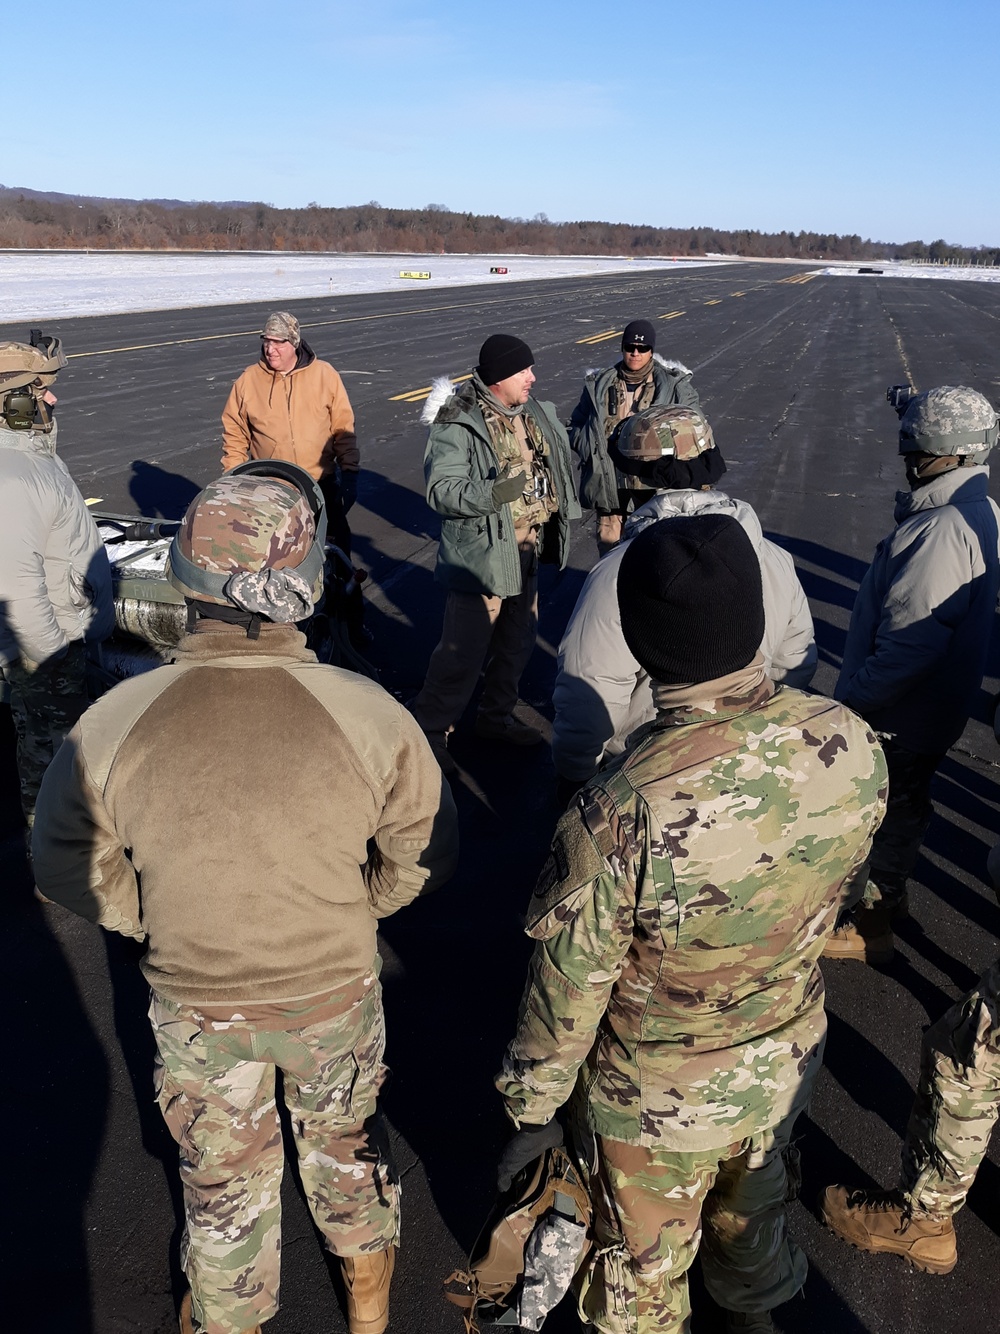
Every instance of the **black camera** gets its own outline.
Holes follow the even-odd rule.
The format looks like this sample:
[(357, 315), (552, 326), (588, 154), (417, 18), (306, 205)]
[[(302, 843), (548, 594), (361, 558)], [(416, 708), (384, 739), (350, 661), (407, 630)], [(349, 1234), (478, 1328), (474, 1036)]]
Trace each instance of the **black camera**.
[(916, 395), (916, 391), (912, 385), (908, 384), (890, 386), (886, 392), (886, 400), (896, 411), (899, 417), (903, 416), (910, 402)]

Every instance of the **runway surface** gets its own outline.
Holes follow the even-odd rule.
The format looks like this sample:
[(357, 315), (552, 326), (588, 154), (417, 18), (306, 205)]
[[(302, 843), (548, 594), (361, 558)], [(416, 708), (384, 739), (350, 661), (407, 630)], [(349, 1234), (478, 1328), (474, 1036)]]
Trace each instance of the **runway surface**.
[[(616, 361), (621, 328), (635, 316), (654, 319), (660, 353), (691, 368), (729, 469), (721, 488), (754, 504), (766, 531), (793, 554), (813, 609), (822, 663), (813, 686), (832, 690), (855, 589), (878, 540), (892, 527), (892, 498), (903, 481), (887, 384), (967, 384), (999, 399), (1000, 289), (969, 283), (812, 277), (799, 266), (736, 265), (669, 276), (649, 273), (292, 303), (308, 342), (341, 370), (357, 414), (363, 466), (359, 503), (351, 514), (357, 560), (371, 572), (368, 620), (384, 685), (405, 700), (418, 688), (439, 629), (443, 597), (432, 579), (438, 525), (423, 500), (421, 400), (435, 375), (468, 375), (483, 337), (501, 329), (526, 338), (535, 353), (536, 395), (569, 417), (586, 369)], [(8, 1175), (13, 1234), (4, 1247), (11, 1309), (29, 1313), (31, 1329), (69, 1334), (167, 1334), (178, 1297), (176, 1156), (151, 1097), (146, 994), (131, 945), (31, 899), (10, 840), (5, 846), (7, 883), (2, 996), (10, 1022)], [(946, 1279), (911, 1273), (896, 1259), (859, 1256), (822, 1229), (811, 1212), (819, 1188), (831, 1181), (893, 1185), (917, 1067), (920, 1033), (996, 956), (1000, 910), (983, 881), (986, 853), (999, 831), (996, 745), (986, 719), (997, 672), (995, 653), (977, 715), (942, 767), (933, 790), (937, 808), (893, 966), (826, 965), (831, 1036), (811, 1115), (801, 1126), (806, 1185), (791, 1224), (812, 1265), (804, 1297), (777, 1311), (778, 1326), (791, 1333), (992, 1331), (1000, 1230), (1000, 1145), (996, 1142), (958, 1223), (960, 1265)], [(459, 1333), (461, 1320), (439, 1297), (441, 1279), (462, 1263), (491, 1202), (491, 1173), (506, 1130), (491, 1081), (513, 1024), (529, 951), (519, 921), (557, 816), (548, 748), (513, 754), (475, 741), (468, 726), (454, 738), (464, 855), (451, 885), (386, 922), (381, 931), (392, 1081), (384, 1100), (403, 1179), (404, 1236), (393, 1292), (392, 1330)], [(244, 306), (63, 321), (44, 330), (61, 336), (71, 360), (58, 383), (59, 449), (86, 497), (123, 512), (177, 516), (219, 468), (219, 414), (233, 378), (258, 355), (257, 333), (269, 308)], [(267, 1334), (338, 1334), (347, 1327), (291, 1171), (284, 1190), (283, 1306)], [(592, 519), (576, 530), (571, 567), (561, 577), (543, 569), (540, 642), (522, 686), (525, 699), (547, 720), (558, 639), (595, 552)], [(16, 833), (8, 716), (2, 716), (5, 767), (0, 834)], [(720, 1318), (695, 1281), (695, 1334), (713, 1334)], [(557, 1334), (579, 1328), (573, 1313), (560, 1311), (545, 1326)], [(26, 337), (25, 327), (0, 326), (0, 339)]]

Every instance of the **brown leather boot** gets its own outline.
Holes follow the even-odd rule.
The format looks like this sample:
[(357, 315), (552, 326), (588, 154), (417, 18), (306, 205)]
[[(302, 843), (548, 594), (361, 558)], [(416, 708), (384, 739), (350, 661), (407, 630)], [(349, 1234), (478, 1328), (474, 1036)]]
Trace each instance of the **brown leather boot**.
[(389, 1292), (395, 1257), (395, 1247), (390, 1246), (385, 1250), (340, 1258), (346, 1293), (349, 1334), (383, 1334), (388, 1324)]
[(957, 1244), (952, 1218), (935, 1218), (913, 1211), (907, 1199), (899, 1191), (851, 1190), (843, 1186), (831, 1186), (824, 1191), (820, 1206), (823, 1220), (836, 1234), (856, 1248), (872, 1252), (897, 1254), (917, 1269), (934, 1274), (948, 1274), (957, 1264)]
[[(189, 1289), (184, 1295), (179, 1310), (179, 1328), (180, 1334), (199, 1334), (201, 1326), (195, 1324), (192, 1309), (192, 1296)], [(261, 1334), (261, 1328), (259, 1324), (244, 1333), (246, 1334)]]
[(840, 959), (855, 959), (870, 964), (887, 964), (891, 962), (894, 952), (894, 940), (889, 909), (877, 905), (870, 908), (857, 908), (845, 914), (827, 940), (821, 957)]

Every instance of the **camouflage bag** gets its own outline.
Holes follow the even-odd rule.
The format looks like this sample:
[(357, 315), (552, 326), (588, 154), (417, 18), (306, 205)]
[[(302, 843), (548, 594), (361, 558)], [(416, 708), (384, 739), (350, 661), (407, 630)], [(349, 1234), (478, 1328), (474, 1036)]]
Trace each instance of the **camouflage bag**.
[(497, 1204), (480, 1233), (470, 1256), (468, 1271), (456, 1271), (445, 1282), (445, 1297), (463, 1310), (467, 1334), (477, 1334), (493, 1328), (540, 1330), (546, 1317), (566, 1293), (590, 1250), (591, 1203), (581, 1175), (565, 1147), (551, 1148), (524, 1171), (514, 1189)]

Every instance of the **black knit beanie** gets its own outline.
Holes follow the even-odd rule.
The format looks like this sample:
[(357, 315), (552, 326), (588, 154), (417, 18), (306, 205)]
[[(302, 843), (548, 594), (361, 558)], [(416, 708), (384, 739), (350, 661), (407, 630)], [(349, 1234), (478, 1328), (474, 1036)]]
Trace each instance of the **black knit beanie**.
[(739, 522), (726, 514), (672, 517), (653, 524), (629, 543), (619, 567), (617, 589), (624, 638), (632, 654), (653, 679), (668, 684), (695, 684), (727, 675), (749, 664), (758, 650), (765, 630), (760, 563), (752, 544)]
[(486, 385), (494, 385), (530, 367), (534, 361), (533, 353), (526, 343), (511, 334), (495, 334), (488, 337), (480, 349), (477, 370), (480, 377)]
[(641, 345), (651, 351), (655, 349), (656, 333), (654, 326), (648, 321), (639, 319), (631, 322), (626, 326), (622, 336), (622, 347), (630, 345)]

